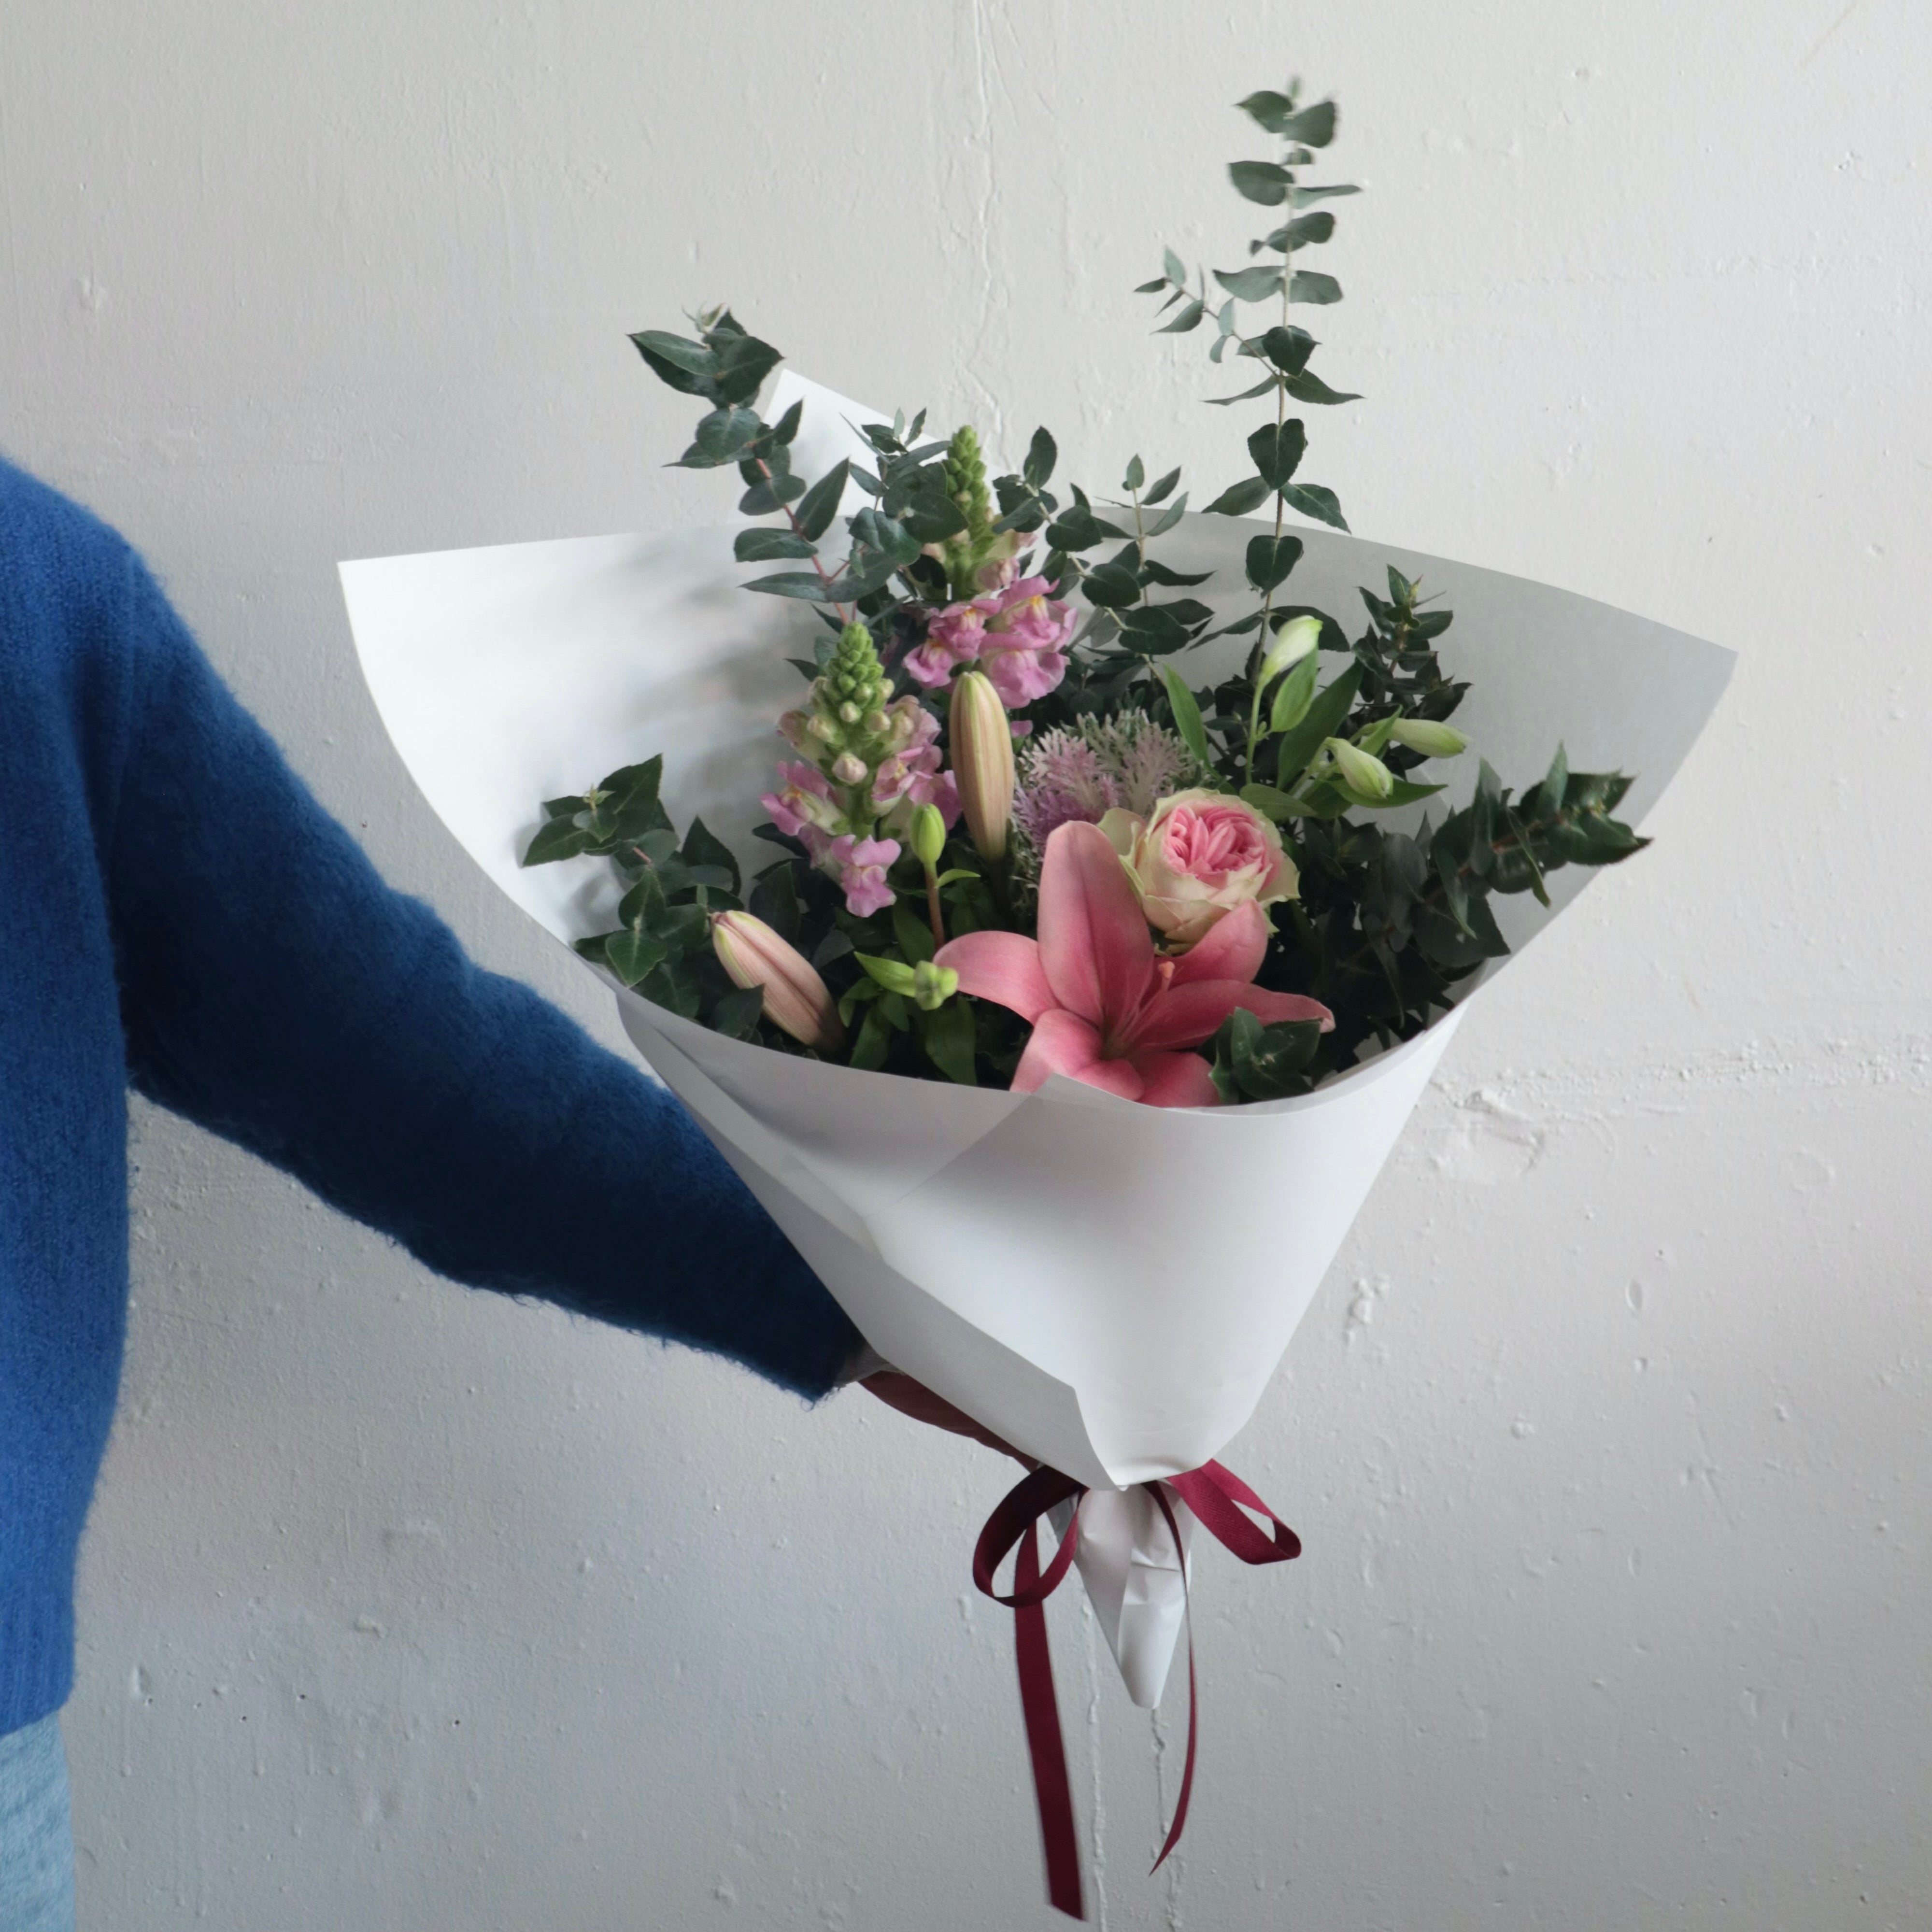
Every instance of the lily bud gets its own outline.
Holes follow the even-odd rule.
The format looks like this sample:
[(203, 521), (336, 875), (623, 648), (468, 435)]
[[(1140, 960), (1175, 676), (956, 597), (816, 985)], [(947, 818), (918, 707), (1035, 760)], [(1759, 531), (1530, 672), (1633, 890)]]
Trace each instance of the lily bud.
[(829, 1056), (843, 1051), (846, 1037), (832, 998), (819, 974), (800, 953), (765, 922), (743, 911), (729, 911), (712, 917), (711, 934), (715, 953), (733, 982), (740, 988), (763, 990), (764, 1016), (800, 1042)]
[(1458, 755), (1467, 748), (1468, 740), (1460, 733), (1446, 724), (1431, 720), (1399, 718), (1391, 724), (1389, 734), (1390, 740), (1430, 758), (1449, 758)]
[(976, 850), (988, 860), (1000, 860), (1006, 854), (1016, 780), (1011, 730), (1006, 712), (992, 684), (983, 674), (971, 670), (960, 676), (954, 684), (949, 712), (951, 757), (964, 820)]
[(1394, 775), (1380, 760), (1345, 740), (1330, 737), (1324, 747), (1332, 757), (1338, 775), (1352, 790), (1364, 796), (1379, 800), (1390, 796), (1395, 783)]
[(1264, 690), (1274, 679), (1317, 650), (1321, 629), (1320, 619), (1305, 615), (1284, 622), (1276, 632), (1275, 639), (1264, 658), (1258, 676), (1258, 688)]
[(929, 871), (936, 868), (943, 854), (946, 836), (944, 818), (936, 806), (928, 803), (918, 806), (912, 814), (908, 835), (911, 849), (923, 868)]
[(928, 1011), (937, 1010), (958, 991), (959, 976), (956, 969), (940, 967), (930, 961), (920, 962), (914, 969), (913, 996), (918, 1006)]

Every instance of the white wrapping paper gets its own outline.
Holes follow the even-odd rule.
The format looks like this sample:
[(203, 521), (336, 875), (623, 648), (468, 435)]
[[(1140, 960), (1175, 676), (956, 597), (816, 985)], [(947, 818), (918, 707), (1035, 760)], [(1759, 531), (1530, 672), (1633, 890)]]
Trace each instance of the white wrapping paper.
[[(1191, 1469), (1220, 1453), (1246, 1420), (1454, 1030), (1460, 1012), (1305, 1097), (1200, 1112), (1144, 1108), (1060, 1078), (1029, 1097), (836, 1067), (727, 1039), (618, 989), (627, 1031), (883, 1354), (1030, 1454), (1102, 1491)], [(790, 601), (743, 593), (728, 527), (548, 542), (344, 563), (340, 574), (362, 664), (384, 722), (421, 790), (467, 850), (514, 900), (564, 942), (610, 927), (618, 890), (604, 860), (520, 868), (541, 799), (581, 790), (608, 770), (663, 752), (665, 802), (680, 824), (694, 811), (748, 860), (758, 799), (784, 750), (773, 725), (800, 688), (787, 658), (807, 656), (820, 626)], [(1382, 590), (1389, 562), (1444, 596), (1456, 620), (1439, 647), (1448, 667), (1474, 684), (1456, 719), (1474, 750), (1433, 772), (1466, 798), (1479, 752), (1517, 785), (1538, 779), (1561, 737), (1573, 768), (1636, 772), (1623, 814), (1640, 822), (1702, 729), (1730, 673), (1731, 652), (1582, 598), (1501, 574), (1312, 529), (1288, 594), (1358, 627), (1360, 585)], [(1136, 1698), (1157, 1697), (1178, 1621), (1179, 1565), (1145, 1498), (1082, 1516), (1095, 1554), (1082, 1573)], [(1191, 516), (1155, 548), (1174, 566), (1218, 571), (1195, 595), (1233, 612), (1243, 602), (1241, 553), (1252, 525)], [(856, 445), (849, 424), (878, 418), (788, 376), (766, 410), (807, 403), (797, 467), (812, 476)], [(1493, 902), (1505, 934), (1519, 947), (1594, 876), (1574, 868), (1552, 874), (1551, 910), (1526, 896)]]

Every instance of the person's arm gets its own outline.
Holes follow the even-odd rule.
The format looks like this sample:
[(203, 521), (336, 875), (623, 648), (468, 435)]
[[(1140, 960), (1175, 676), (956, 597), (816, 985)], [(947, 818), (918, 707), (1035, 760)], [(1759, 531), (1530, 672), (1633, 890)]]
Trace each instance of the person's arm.
[(118, 800), (102, 839), (117, 945), (130, 1075), (140, 1090), (291, 1172), (332, 1204), (397, 1238), (433, 1269), (466, 1283), (548, 1300), (614, 1324), (729, 1354), (773, 1381), (813, 1397), (832, 1388), (860, 1344), (856, 1330), (672, 1095), (607, 1052), (522, 984), (478, 969), (428, 906), (389, 889), (213, 672), (152, 580), (133, 564), (128, 594), (130, 668)]

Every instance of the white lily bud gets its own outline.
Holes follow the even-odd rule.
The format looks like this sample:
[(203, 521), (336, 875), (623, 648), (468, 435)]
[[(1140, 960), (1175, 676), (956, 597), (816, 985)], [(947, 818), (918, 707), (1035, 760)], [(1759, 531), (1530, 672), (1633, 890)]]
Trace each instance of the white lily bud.
[(983, 858), (997, 861), (1006, 854), (1016, 777), (1010, 724), (995, 688), (982, 673), (965, 672), (956, 680), (950, 704), (950, 752), (964, 818), (974, 845)]
[(808, 961), (766, 922), (741, 910), (713, 916), (710, 932), (716, 954), (734, 984), (742, 988), (761, 988), (765, 1016), (802, 1043), (828, 1055), (842, 1051), (846, 1037), (833, 999), (821, 977)]
[(1287, 620), (1279, 628), (1262, 664), (1258, 685), (1263, 689), (1274, 679), (1317, 649), (1321, 631), (1320, 620), (1310, 615)]
[(1395, 782), (1394, 775), (1382, 761), (1346, 740), (1332, 737), (1326, 741), (1325, 748), (1333, 758), (1337, 776), (1354, 791), (1369, 798), (1386, 799), (1392, 794)]
[(1460, 733), (1446, 724), (1431, 720), (1399, 718), (1394, 722), (1388, 731), (1390, 740), (1430, 758), (1452, 758), (1466, 750), (1468, 740)]

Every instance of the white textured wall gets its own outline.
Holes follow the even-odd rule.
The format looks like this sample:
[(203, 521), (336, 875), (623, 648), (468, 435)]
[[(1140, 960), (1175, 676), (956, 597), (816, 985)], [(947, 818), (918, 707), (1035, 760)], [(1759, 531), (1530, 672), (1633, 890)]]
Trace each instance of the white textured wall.
[[(1354, 4), (733, 3), (16, 0), (0, 14), (0, 444), (116, 520), (153, 557), (216, 658), (397, 880), (434, 898), (476, 947), (615, 1037), (595, 990), (484, 885), (409, 787), (357, 677), (331, 568), (338, 556), (614, 530), (698, 514), (713, 486), (660, 468), (686, 423), (622, 338), (722, 296), (824, 381), (1013, 435), (1051, 422), (1078, 470), (1104, 484), (1132, 450), (1232, 476), (1237, 427), (1202, 407), (1198, 341), (1150, 340), (1130, 289), (1167, 242), (1228, 260), (1250, 230), (1219, 172), (1242, 138), (1226, 102), (1295, 66), (1344, 102), (1341, 164), (1373, 191), (1346, 208), (1325, 373), (1370, 399), (1321, 420), (1310, 471), (1338, 487), (1359, 530), (1568, 585), (1738, 647), (1732, 694), (1657, 822), (1654, 852), (1599, 885), (1472, 1018), (1234, 1460), (1306, 1537), (1292, 1570), (1202, 1564), (1204, 1761), (1185, 1853), (1154, 1882), (1155, 1750), (1069, 1597), (1055, 1604), (1077, 1780), (1112, 1927), (1908, 1927), (1932, 1923), (1928, 1212), (1926, 643), (1932, 20), (1916, 0), (1359, 1)], [(966, 1552), (1004, 1470), (848, 1396), (814, 1414), (732, 1370), (442, 1285), (227, 1148), (150, 1112), (137, 1123), (137, 1300), (123, 1410), (85, 1557), (80, 1684), (68, 1717), (89, 1928), (1011, 1927), (1044, 1922), (1004, 1617), (970, 1594)]]

